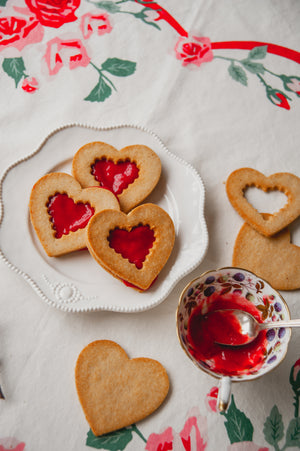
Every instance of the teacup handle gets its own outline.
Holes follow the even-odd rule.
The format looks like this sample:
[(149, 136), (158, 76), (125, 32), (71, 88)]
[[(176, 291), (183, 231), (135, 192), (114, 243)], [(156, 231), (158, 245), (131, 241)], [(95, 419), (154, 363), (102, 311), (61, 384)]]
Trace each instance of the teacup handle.
[(220, 379), (219, 386), (217, 402), (217, 407), (219, 412), (226, 412), (227, 409), (230, 403), (231, 389), (231, 378), (227, 376), (225, 376)]

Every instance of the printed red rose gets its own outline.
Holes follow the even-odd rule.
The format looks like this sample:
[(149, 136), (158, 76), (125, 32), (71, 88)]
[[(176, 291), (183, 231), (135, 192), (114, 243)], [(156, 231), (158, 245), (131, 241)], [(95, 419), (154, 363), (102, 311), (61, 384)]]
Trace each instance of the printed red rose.
[(287, 99), (291, 100), (286, 94), (279, 90), (273, 89), (272, 87), (268, 86), (267, 85), (266, 92), (267, 96), (272, 103), (277, 106), (283, 108), (287, 110), (290, 110), (290, 105)]
[(72, 70), (78, 67), (85, 67), (90, 63), (90, 59), (85, 48), (82, 43), (79, 39), (67, 40), (63, 40), (57, 37), (48, 42), (45, 57), (46, 62), (50, 75), (56, 75), (63, 66), (67, 66)]
[(27, 16), (21, 17), (9, 16), (7, 17), (0, 17), (0, 52), (4, 49), (9, 47), (13, 47), (20, 51), (27, 45), (33, 43), (39, 42), (42, 40), (44, 32), (43, 27), (39, 23), (34, 16)]
[(175, 47), (176, 58), (182, 60), (182, 65), (185, 66), (190, 64), (194, 64), (198, 66), (205, 62), (209, 62), (213, 60), (213, 55), (210, 38), (205, 37), (190, 36), (186, 37), (180, 37)]
[(212, 412), (217, 412), (217, 405), (218, 391), (218, 387), (212, 387), (212, 388), (206, 396), (205, 401), (207, 409)]
[(26, 92), (31, 93), (35, 92), (39, 87), (38, 81), (33, 77), (26, 77), (23, 81), (22, 85), (22, 89)]
[(25, 0), (26, 3), (30, 10), (34, 13), (36, 17), (42, 25), (49, 27), (58, 28), (66, 23), (76, 21), (77, 17), (75, 16), (75, 12), (80, 5), (80, 0)]
[(82, 16), (81, 21), (81, 29), (84, 39), (88, 39), (93, 33), (98, 33), (96, 34), (100, 36), (111, 32), (112, 28), (110, 23), (108, 14), (104, 13), (98, 14), (87, 13)]
[(171, 427), (169, 427), (159, 434), (153, 433), (149, 436), (145, 449), (148, 451), (170, 451), (168, 450), (185, 451), (189, 450), (206, 451), (208, 437), (207, 434), (207, 421), (206, 417), (201, 416), (198, 408), (196, 407), (189, 410), (188, 417), (180, 434)]

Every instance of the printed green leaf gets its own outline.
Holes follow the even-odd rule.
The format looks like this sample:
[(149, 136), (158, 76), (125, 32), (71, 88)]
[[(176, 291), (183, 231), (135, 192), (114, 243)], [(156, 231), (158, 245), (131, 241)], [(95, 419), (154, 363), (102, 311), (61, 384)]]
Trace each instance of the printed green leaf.
[(12, 78), (15, 80), (16, 88), (18, 84), (25, 74), (25, 67), (24, 62), (22, 57), (18, 57), (16, 58), (4, 58), (2, 65), (3, 70)]
[(292, 419), (289, 424), (286, 435), (286, 447), (296, 447), (300, 448), (300, 417), (294, 419)]
[(269, 417), (267, 417), (266, 421), (264, 424), (264, 428), (263, 430), (266, 441), (271, 445), (274, 446), (283, 438), (284, 434), (284, 426), (282, 421), (282, 417), (276, 405), (274, 405), (270, 413)]
[(6, 4), (8, 0), (0, 0), (0, 6), (6, 6)]
[(99, 81), (97, 84), (90, 93), (84, 100), (92, 102), (102, 102), (104, 101), (111, 95), (112, 91), (111, 87), (105, 82), (102, 76), (100, 76)]
[(254, 74), (264, 74), (265, 70), (263, 64), (254, 62), (250, 60), (246, 59), (244, 60), (242, 60), (241, 63), (245, 69)]
[(261, 46), (255, 47), (249, 52), (248, 58), (251, 59), (261, 59), (265, 58), (265, 57), (267, 53), (268, 46), (266, 44), (265, 46)]
[(90, 429), (87, 435), (86, 445), (97, 449), (101, 449), (113, 451), (121, 451), (125, 449), (128, 444), (132, 439), (132, 433), (131, 428), (124, 428), (117, 431), (107, 434), (100, 436), (96, 437)]
[(121, 11), (121, 7), (112, 1), (104, 0), (105, 1), (93, 2), (93, 4), (97, 7), (103, 9), (111, 13), (116, 13), (120, 11)]
[(238, 442), (248, 441), (252, 441), (253, 435), (253, 426), (251, 422), (242, 411), (237, 408), (233, 396), (232, 396), (230, 405), (226, 413), (224, 413), (226, 418), (225, 425), (229, 439), (232, 444)]
[(131, 61), (119, 59), (117, 58), (108, 58), (102, 65), (102, 70), (104, 70), (112, 74), (113, 75), (121, 77), (125, 77), (131, 75), (135, 72), (136, 67), (136, 63)]
[(233, 62), (232, 62), (229, 67), (228, 70), (229, 73), (232, 78), (245, 86), (247, 86), (247, 76), (245, 71), (239, 66), (238, 66)]

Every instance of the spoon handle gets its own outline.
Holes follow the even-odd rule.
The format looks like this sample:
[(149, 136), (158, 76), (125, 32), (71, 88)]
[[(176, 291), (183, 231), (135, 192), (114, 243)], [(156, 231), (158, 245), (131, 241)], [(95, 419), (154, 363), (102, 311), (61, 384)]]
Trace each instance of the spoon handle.
[(266, 323), (262, 323), (260, 324), (260, 328), (264, 329), (268, 329), (286, 327), (300, 327), (300, 319), (294, 319), (296, 320), (279, 321)]

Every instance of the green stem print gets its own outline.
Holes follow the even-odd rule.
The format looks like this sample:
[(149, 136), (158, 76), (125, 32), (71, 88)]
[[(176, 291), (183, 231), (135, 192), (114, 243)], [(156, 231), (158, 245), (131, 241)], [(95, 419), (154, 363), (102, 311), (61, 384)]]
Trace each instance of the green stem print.
[[(146, 24), (154, 27), (160, 30), (159, 25), (152, 21), (147, 14), (151, 9), (145, 5), (140, 11), (136, 12), (122, 9), (122, 5), (132, 3), (136, 5), (138, 3), (134, 0), (122, 0), (114, 2), (109, 0), (96, 1), (88, 0), (87, 1), (97, 7), (107, 11), (112, 14), (120, 13), (123, 14), (127, 14), (132, 16)], [(140, 4), (144, 5), (142, 2)]]
[(116, 91), (117, 90), (114, 84), (111, 80), (105, 73), (106, 72), (114, 76), (121, 77), (125, 77), (131, 75), (135, 72), (136, 68), (136, 63), (131, 61), (114, 58), (108, 58), (101, 66), (99, 69), (93, 62), (88, 63), (97, 71), (99, 76), (98, 82), (94, 88), (84, 100), (92, 102), (104, 102), (112, 93), (112, 89)]
[(123, 451), (131, 440), (133, 439), (133, 431), (141, 438), (143, 442), (147, 443), (147, 440), (139, 430), (135, 424), (134, 424), (129, 427), (121, 429), (117, 431), (101, 436), (95, 436), (90, 429), (87, 435), (86, 445), (94, 448), (99, 449), (113, 451)]
[[(280, 106), (286, 109), (291, 109), (288, 101), (292, 101), (292, 98), (287, 95), (285, 91), (294, 92), (298, 97), (298, 92), (291, 88), (294, 82), (299, 82), (300, 77), (294, 76), (289, 76), (282, 74), (277, 74), (267, 68), (261, 62), (257, 62), (257, 60), (265, 58), (267, 54), (267, 46), (258, 46), (260, 47), (255, 47), (250, 51), (245, 59), (240, 59), (215, 55), (214, 54), (214, 59), (222, 59), (230, 62), (228, 69), (229, 75), (236, 81), (245, 86), (248, 86), (248, 77), (247, 73), (249, 73), (257, 76), (257, 77), (264, 87), (266, 95), (269, 101), (278, 106)], [(268, 74), (282, 81), (284, 91), (276, 88), (267, 83), (263, 75)]]

